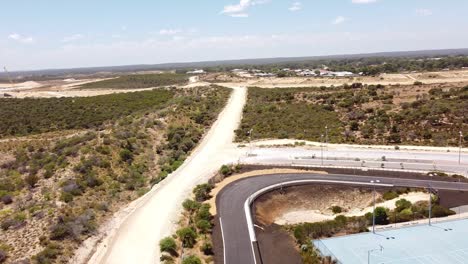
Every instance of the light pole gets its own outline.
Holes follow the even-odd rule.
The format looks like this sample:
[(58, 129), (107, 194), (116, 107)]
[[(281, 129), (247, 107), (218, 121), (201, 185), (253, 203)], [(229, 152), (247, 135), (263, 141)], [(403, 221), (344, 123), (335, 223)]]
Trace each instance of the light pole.
[(371, 182), (373, 186), (373, 224), (372, 231), (375, 235), (375, 218), (376, 202), (376, 183), (380, 183), (380, 180), (373, 180), (369, 182)]
[(460, 166), (461, 162), (461, 158), (462, 142), (462, 138), (463, 136), (462, 131), (459, 131), (459, 136), (460, 134), (459, 141), (459, 156), (458, 163)]
[(251, 137), (253, 132), (253, 128), (248, 131), (249, 137), (249, 148), (248, 155), (246, 156), (250, 157), (252, 153), (252, 146)]
[(326, 148), (327, 153), (328, 151), (328, 125), (326, 125), (325, 128), (325, 136)]
[(372, 252), (378, 251), (383, 252), (383, 248), (384, 250), (383, 246), (379, 245), (379, 248), (378, 249), (374, 249), (368, 250), (368, 264), (370, 264), (370, 257)]
[(324, 135), (322, 133), (321, 138), (321, 165), (323, 166), (324, 165), (323, 160), (323, 139)]
[(432, 199), (431, 195), (432, 197), (431, 189), (429, 189), (429, 226), (431, 226), (432, 209)]

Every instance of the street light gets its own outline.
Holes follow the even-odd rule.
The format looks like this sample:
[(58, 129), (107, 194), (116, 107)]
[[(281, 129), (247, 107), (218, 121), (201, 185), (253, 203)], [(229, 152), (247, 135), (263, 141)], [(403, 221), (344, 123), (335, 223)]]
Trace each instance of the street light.
[(374, 249), (368, 250), (368, 264), (370, 264), (370, 257), (372, 252), (378, 251), (383, 252), (383, 248), (384, 249), (382, 245), (381, 246), (380, 244), (378, 249)]
[(322, 133), (321, 138), (321, 145), (320, 143), (321, 147), (321, 165), (323, 166), (324, 165), (323, 160), (323, 139), (324, 135)]
[(327, 153), (328, 151), (328, 125), (326, 125), (325, 128), (325, 136), (326, 148)]
[(463, 136), (462, 131), (459, 131), (459, 136), (460, 134), (459, 141), (459, 158), (458, 163), (460, 166), (461, 162), (461, 158), (462, 142), (462, 138)]
[(252, 128), (248, 131), (249, 139), (249, 148), (247, 156), (250, 157), (252, 154), (252, 150), (253, 148), (252, 144), (251, 139), (253, 131), (253, 128)]
[(375, 218), (376, 202), (376, 183), (380, 183), (380, 180), (371, 180), (373, 181), (369, 181), (373, 184), (373, 224), (372, 231), (375, 235)]

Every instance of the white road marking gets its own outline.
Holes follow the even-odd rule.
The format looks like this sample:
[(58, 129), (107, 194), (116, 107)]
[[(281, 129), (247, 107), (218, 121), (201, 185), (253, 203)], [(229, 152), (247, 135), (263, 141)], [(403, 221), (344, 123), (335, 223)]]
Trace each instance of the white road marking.
[(226, 251), (225, 247), (226, 247), (224, 236), (224, 234), (222, 222), (222, 218), (221, 217), (219, 218), (220, 224), (221, 232), (223, 244), (223, 250), (224, 264), (227, 264), (226, 259)]

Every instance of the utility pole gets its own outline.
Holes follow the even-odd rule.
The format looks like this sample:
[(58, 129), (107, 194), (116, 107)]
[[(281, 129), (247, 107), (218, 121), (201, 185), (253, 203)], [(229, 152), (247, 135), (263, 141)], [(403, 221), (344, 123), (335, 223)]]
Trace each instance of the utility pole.
[(327, 153), (328, 151), (328, 125), (326, 125), (325, 128), (325, 136), (326, 148)]
[(458, 163), (460, 166), (461, 162), (461, 158), (462, 142), (462, 138), (463, 136), (462, 131), (459, 131), (459, 156)]
[(431, 222), (432, 212), (432, 196), (431, 189), (429, 189), (429, 226), (433, 225), (432, 224)]
[(375, 235), (375, 218), (376, 202), (376, 183), (380, 183), (380, 180), (372, 180), (371, 182), (373, 185), (373, 224), (372, 231)]
[(321, 149), (321, 163), (322, 167), (324, 165), (323, 158), (323, 139), (324, 135), (322, 133), (321, 138), (321, 145), (320, 143)]
[(253, 148), (251, 140), (253, 131), (253, 128), (248, 131), (249, 137), (249, 150), (247, 155), (249, 158), (252, 154), (252, 150)]

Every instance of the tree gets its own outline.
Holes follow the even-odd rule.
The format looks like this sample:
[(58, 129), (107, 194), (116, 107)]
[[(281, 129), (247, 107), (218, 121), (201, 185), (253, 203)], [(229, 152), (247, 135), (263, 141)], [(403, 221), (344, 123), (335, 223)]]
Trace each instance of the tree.
[(206, 255), (213, 255), (213, 247), (211, 243), (205, 241), (201, 247), (200, 248), (201, 251)]
[(182, 264), (202, 264), (201, 260), (197, 257), (192, 255), (185, 257), (182, 262)]
[(205, 234), (209, 232), (211, 230), (212, 226), (210, 222), (202, 219), (202, 220), (197, 221), (196, 225), (201, 234)]
[(160, 246), (160, 251), (162, 252), (166, 252), (173, 256), (177, 256), (177, 246), (175, 240), (171, 237), (166, 237), (162, 239), (159, 244)]
[(187, 211), (191, 213), (194, 212), (200, 208), (201, 204), (198, 202), (194, 201), (190, 199), (186, 199), (183, 203), (183, 208)]
[(182, 246), (186, 248), (191, 248), (195, 245), (197, 236), (197, 234), (193, 228), (189, 227), (187, 227), (180, 229), (176, 232), (178, 234), (177, 235), (182, 242)]
[(411, 202), (405, 199), (401, 199), (395, 202), (396, 210), (398, 212), (400, 212), (406, 209), (411, 208), (412, 204)]
[(382, 207), (377, 207), (375, 210), (375, 223), (379, 225), (385, 225), (389, 223), (388, 218), (387, 212), (386, 208)]
[(193, 192), (195, 196), (196, 201), (201, 202), (202, 202), (210, 198), (211, 198), (210, 193), (213, 188), (214, 187), (210, 184), (199, 184), (201, 185), (197, 185), (194, 189)]

